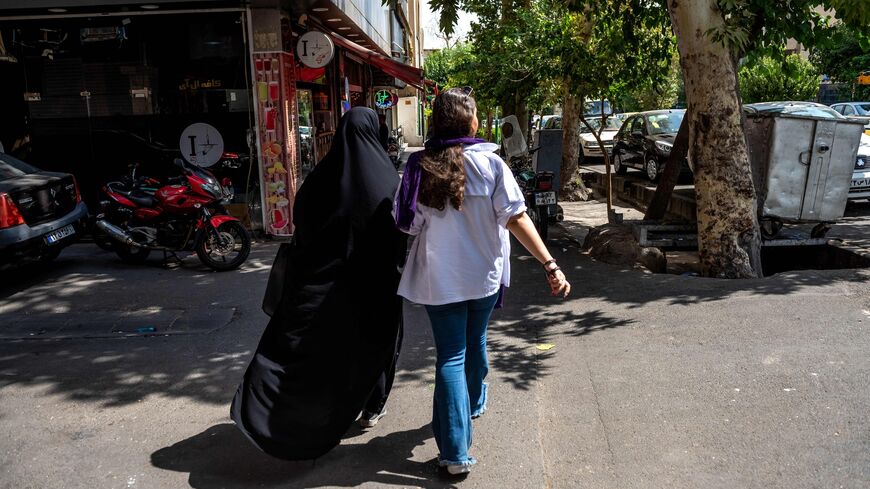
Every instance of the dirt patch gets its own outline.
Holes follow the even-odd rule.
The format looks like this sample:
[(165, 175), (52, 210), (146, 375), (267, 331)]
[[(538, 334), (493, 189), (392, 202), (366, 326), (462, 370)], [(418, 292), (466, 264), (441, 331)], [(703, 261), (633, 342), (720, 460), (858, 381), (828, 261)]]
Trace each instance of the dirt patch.
[(667, 260), (663, 252), (657, 248), (640, 246), (629, 226), (616, 224), (606, 224), (591, 229), (583, 243), (583, 250), (589, 253), (593, 258), (606, 263), (651, 271), (655, 273), (665, 273), (667, 269)]

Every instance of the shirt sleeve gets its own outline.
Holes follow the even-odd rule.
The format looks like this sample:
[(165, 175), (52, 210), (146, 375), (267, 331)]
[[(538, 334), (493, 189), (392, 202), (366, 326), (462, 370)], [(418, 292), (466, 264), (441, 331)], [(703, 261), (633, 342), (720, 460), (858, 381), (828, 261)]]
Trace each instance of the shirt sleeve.
[(492, 203), (499, 225), (505, 227), (511, 218), (525, 211), (526, 211), (525, 198), (511, 171), (503, 160), (495, 154), (491, 156), (493, 165), (492, 165), (495, 178), (495, 188), (492, 197)]

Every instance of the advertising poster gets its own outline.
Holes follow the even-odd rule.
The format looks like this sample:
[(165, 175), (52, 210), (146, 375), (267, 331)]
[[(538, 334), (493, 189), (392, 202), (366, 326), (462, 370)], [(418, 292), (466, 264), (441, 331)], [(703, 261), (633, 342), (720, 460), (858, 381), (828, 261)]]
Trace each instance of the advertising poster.
[(260, 158), (262, 169), (264, 201), (264, 224), (266, 232), (278, 236), (289, 236), (293, 233), (292, 218), (292, 205), (295, 197), (298, 174), (297, 155), (296, 126), (295, 64), (292, 53), (282, 52), (254, 53), (256, 80), (256, 95), (259, 118)]

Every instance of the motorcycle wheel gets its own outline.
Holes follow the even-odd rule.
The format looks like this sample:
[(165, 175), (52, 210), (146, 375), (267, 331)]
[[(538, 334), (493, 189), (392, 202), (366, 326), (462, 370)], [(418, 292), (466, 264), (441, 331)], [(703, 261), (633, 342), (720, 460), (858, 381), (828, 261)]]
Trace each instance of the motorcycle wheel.
[(114, 243), (114, 249), (116, 253), (124, 262), (132, 264), (140, 264), (144, 263), (150, 254), (151, 250), (143, 247), (134, 247), (118, 242)]
[(251, 238), (246, 228), (237, 221), (229, 221), (221, 224), (217, 229), (220, 241), (209, 232), (204, 235), (197, 245), (196, 252), (202, 263), (216, 271), (228, 271), (238, 268), (247, 258), (251, 249)]
[(545, 244), (548, 238), (549, 218), (549, 206), (547, 205), (537, 207), (538, 222), (536, 223), (536, 227), (541, 238)]
[(106, 251), (115, 251), (115, 247), (116, 241), (104, 233), (96, 230), (92, 231), (92, 237), (95, 244), (100, 248)]

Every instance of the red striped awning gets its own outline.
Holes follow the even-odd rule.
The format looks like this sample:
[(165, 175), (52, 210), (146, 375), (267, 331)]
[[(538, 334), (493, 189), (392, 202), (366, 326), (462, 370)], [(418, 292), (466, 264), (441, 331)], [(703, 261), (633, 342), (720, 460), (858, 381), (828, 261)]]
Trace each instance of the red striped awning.
[(400, 80), (421, 90), (424, 90), (425, 83), (423, 70), (400, 62), (359, 45), (333, 32), (329, 32), (335, 43), (354, 53), (382, 71)]

